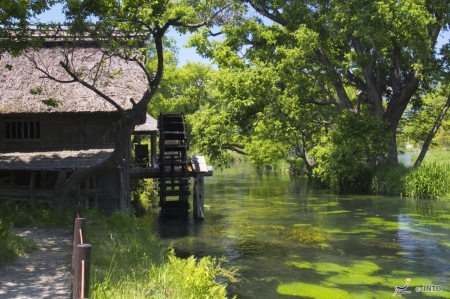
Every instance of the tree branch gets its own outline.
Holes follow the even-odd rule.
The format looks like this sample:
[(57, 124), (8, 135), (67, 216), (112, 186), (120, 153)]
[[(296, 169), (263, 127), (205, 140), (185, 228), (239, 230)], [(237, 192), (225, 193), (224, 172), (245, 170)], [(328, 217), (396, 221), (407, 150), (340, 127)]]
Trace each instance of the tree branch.
[(112, 105), (122, 114), (125, 114), (124, 109), (108, 96), (103, 93), (92, 85), (83, 80), (77, 75), (73, 72), (67, 64), (67, 61), (65, 64), (63, 61), (59, 61), (61, 62), (59, 63), (68, 74), (72, 77), (74, 81), (79, 82), (80, 84), (94, 92), (102, 98)]
[(173, 26), (180, 27), (195, 28), (199, 28), (209, 24), (217, 15), (232, 5), (232, 3), (230, 2), (211, 15), (210, 17), (202, 22), (196, 23), (188, 23), (180, 22), (181, 17), (178, 17), (167, 21), (167, 23), (163, 26), (163, 30), (166, 27)]
[(275, 15), (274, 13), (270, 13), (268, 10), (263, 8), (256, 5), (254, 1), (250, 0), (243, 0), (244, 4), (245, 2), (247, 3), (255, 10), (260, 14), (265, 17), (276, 23), (277, 23), (283, 26), (287, 26), (288, 24), (288, 22), (284, 19), (279, 16)]
[(222, 147), (222, 149), (226, 150), (230, 150), (242, 155), (248, 155), (244, 150), (243, 152), (243, 147), (237, 144), (223, 144)]

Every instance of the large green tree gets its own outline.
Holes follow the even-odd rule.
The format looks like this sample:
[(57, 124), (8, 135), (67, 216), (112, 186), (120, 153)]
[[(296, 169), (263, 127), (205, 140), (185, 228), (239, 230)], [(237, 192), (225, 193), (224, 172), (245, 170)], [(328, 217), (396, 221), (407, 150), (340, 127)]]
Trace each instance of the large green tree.
[[(363, 117), (369, 122), (374, 123), (370, 118), (377, 118), (389, 137), (385, 155), (390, 163), (397, 163), (397, 130), (404, 111), (419, 95), (433, 86), (441, 79), (445, 56), (440, 56), (436, 44), (442, 31), (449, 29), (450, 17), (450, 2), (446, 0), (383, 0), (379, 1), (365, 0), (318, 0), (292, 1), (270, 0), (242, 0), (248, 9), (242, 22), (230, 22), (219, 28), (205, 28), (191, 39), (191, 45), (195, 45), (204, 56), (212, 58), (223, 69), (253, 72), (260, 64), (272, 69), (271, 75), (281, 79), (274, 83), (285, 98), (289, 98), (299, 107), (311, 104), (321, 107), (331, 106), (339, 113), (345, 110), (358, 115), (364, 110), (370, 112)], [(249, 119), (249, 114), (243, 113), (235, 117)], [(211, 39), (216, 34), (222, 34), (223, 39)], [(259, 83), (248, 81), (249, 85)], [(231, 103), (236, 98), (230, 98)]]
[[(105, 54), (96, 66), (100, 69), (108, 62), (108, 57), (117, 57), (139, 65), (142, 71), (147, 76), (148, 88), (139, 99), (130, 99), (133, 105), (132, 109), (126, 110), (117, 103), (113, 96), (104, 94), (97, 88), (96, 83), (72, 66), (69, 54), (58, 63), (72, 79), (62, 81), (42, 68), (43, 77), (62, 83), (80, 84), (94, 92), (116, 108), (121, 118), (120, 124), (112, 128), (115, 133), (116, 144), (113, 152), (109, 158), (99, 164), (73, 173), (55, 192), (58, 201), (63, 208), (69, 191), (78, 183), (92, 176), (117, 166), (122, 161), (127, 143), (136, 125), (144, 121), (148, 105), (155, 94), (163, 78), (166, 65), (164, 45), (164, 36), (171, 27), (181, 32), (192, 31), (207, 25), (212, 26), (221, 25), (232, 20), (235, 14), (230, 11), (234, 4), (225, 0), (198, 1), (182, 0), (165, 0), (161, 1), (137, 0), (127, 0), (123, 1), (111, 0), (72, 0), (68, 1), (58, 1), (63, 4), (66, 21), (65, 26), (75, 42), (79, 36), (88, 37), (99, 44), (101, 50)], [(7, 10), (2, 8), (0, 12), (5, 14), (5, 20), (13, 20), (17, 18), (16, 13), (17, 1), (10, 1), (12, 9)], [(34, 10), (33, 6), (25, 5), (20, 13), (26, 19), (41, 11)], [(14, 39), (25, 42), (29, 41), (29, 35), (15, 35)], [(4, 26), (0, 31), (3, 35), (7, 35), (10, 31)], [(44, 1), (31, 1), (30, 5), (37, 3), (48, 3)], [(22, 32), (28, 32), (24, 23)], [(233, 11), (239, 11), (235, 4)], [(140, 43), (144, 40), (144, 46)]]

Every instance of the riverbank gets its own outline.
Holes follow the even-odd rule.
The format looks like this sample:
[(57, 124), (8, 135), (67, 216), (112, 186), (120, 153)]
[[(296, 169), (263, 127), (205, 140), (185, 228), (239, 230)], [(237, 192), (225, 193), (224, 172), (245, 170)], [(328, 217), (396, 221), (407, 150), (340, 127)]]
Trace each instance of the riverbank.
[[(192, 256), (185, 259), (177, 258), (171, 249), (161, 245), (156, 237), (151, 231), (152, 217), (140, 218), (121, 212), (106, 215), (93, 211), (88, 211), (85, 216), (86, 220), (86, 234), (83, 241), (93, 246), (92, 254), (90, 298), (130, 298), (134, 299), (145, 298), (227, 298), (226, 284), (216, 282), (217, 277), (232, 277), (231, 273), (220, 267), (221, 260), (208, 257), (198, 259)], [(5, 261), (0, 268), (0, 298), (67, 298), (70, 288), (71, 233), (69, 228), (65, 229), (54, 228), (50, 229), (8, 229), (8, 239), (17, 242), (16, 235), (34, 242), (36, 250), (30, 253), (23, 253), (13, 261)], [(34, 223), (33, 218), (39, 213), (35, 210), (27, 210), (23, 207), (11, 209), (13, 205), (2, 202), (0, 209), (0, 220), (9, 225), (15, 225), (13, 219), (24, 225)], [(68, 227), (68, 217), (61, 217), (59, 225)], [(1, 234), (0, 242), (6, 243), (5, 235)], [(52, 213), (45, 210), (39, 210), (44, 213)], [(20, 210), (20, 215), (13, 215)]]

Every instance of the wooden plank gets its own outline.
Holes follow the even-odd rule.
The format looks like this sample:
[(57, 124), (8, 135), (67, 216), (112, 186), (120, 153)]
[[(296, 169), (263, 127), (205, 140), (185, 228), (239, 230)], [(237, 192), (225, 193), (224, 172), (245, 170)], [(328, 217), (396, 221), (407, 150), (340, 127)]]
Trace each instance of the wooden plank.
[(206, 164), (206, 162), (204, 156), (192, 156), (191, 159), (192, 165), (195, 172), (208, 172), (208, 168)]
[[(161, 173), (159, 169), (159, 168), (152, 169), (150, 168), (130, 168), (129, 172), (130, 176), (130, 178), (134, 179), (145, 178), (159, 178), (161, 177)], [(213, 175), (213, 171), (212, 166), (208, 166), (208, 172), (201, 173), (205, 176), (211, 176)], [(171, 175), (175, 177), (179, 176), (180, 178), (184, 174), (180, 171), (175, 170)], [(194, 172), (191, 168), (188, 171), (188, 176), (191, 177), (195, 177), (198, 173)]]

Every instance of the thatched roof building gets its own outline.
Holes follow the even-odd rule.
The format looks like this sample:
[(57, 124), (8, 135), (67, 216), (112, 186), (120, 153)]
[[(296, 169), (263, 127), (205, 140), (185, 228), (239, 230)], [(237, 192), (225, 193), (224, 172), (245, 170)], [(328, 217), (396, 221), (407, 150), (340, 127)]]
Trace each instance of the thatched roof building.
[[(47, 188), (56, 188), (71, 172), (96, 165), (110, 156), (115, 145), (114, 128), (119, 122), (120, 116), (116, 107), (87, 87), (75, 81), (60, 64), (61, 60), (68, 65), (71, 71), (87, 83), (93, 86), (125, 110), (132, 108), (131, 98), (138, 102), (147, 90), (148, 81), (145, 73), (136, 62), (127, 61), (118, 57), (105, 55), (93, 41), (86, 40), (76, 48), (68, 47), (64, 39), (48, 38), (41, 50), (31, 50), (17, 58), (3, 53), (0, 59), (0, 199), (22, 199), (28, 197), (32, 202), (36, 199), (46, 200), (49, 198)], [(130, 210), (130, 169), (132, 145), (130, 136), (126, 146), (123, 161), (117, 168), (91, 178), (82, 183), (84, 200), (85, 205), (92, 204), (106, 210)], [(136, 127), (135, 134), (151, 135), (151, 162), (152, 168), (156, 163), (156, 141), (157, 121), (148, 114), (145, 123)]]
[[(134, 98), (138, 102), (147, 88), (147, 80), (145, 74), (135, 62), (128, 62), (117, 57), (106, 57), (97, 47), (72, 48), (45, 47), (38, 51), (31, 50), (27, 53), (18, 57), (13, 57), (9, 54), (3, 54), (0, 60), (0, 114), (25, 113), (81, 112), (90, 112), (95, 111), (112, 112), (116, 110), (113, 106), (95, 93), (77, 82), (69, 83), (56, 82), (48, 78), (48, 75), (62, 82), (73, 80), (58, 63), (67, 59), (73, 72), (81, 76), (83, 80), (93, 85), (103, 93), (108, 96), (125, 109), (131, 108), (130, 98)], [(45, 102), (53, 104), (53, 107), (45, 104)], [(47, 75), (36, 68), (46, 71)]]

